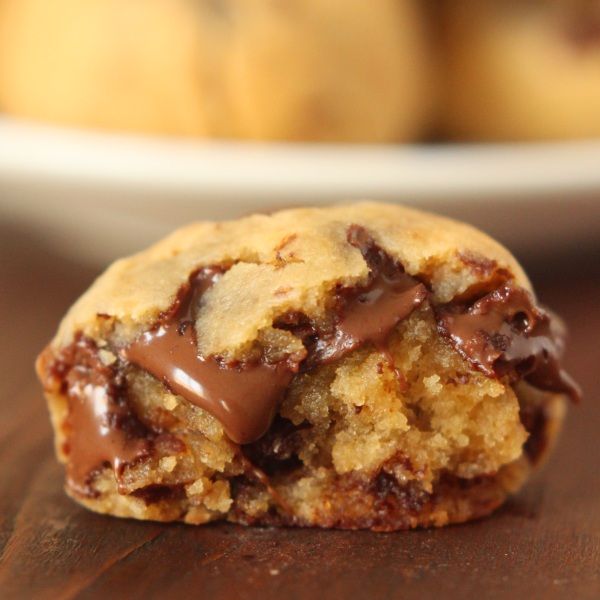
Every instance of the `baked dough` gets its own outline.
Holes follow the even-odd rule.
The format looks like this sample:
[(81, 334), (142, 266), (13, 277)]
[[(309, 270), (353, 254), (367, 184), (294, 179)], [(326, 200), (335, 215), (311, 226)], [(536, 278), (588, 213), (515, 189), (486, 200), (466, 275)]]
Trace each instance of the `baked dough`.
[(55, 429), (58, 458), (67, 465), (67, 493), (92, 510), (119, 516), (198, 524), (217, 519), (248, 523), (392, 530), (460, 522), (489, 513), (520, 487), (548, 449), (561, 423), (566, 395), (577, 391), (558, 363), (563, 343), (556, 320), (537, 305), (525, 274), (510, 253), (487, 236), (466, 225), (399, 206), (361, 203), (320, 209), (296, 209), (220, 223), (196, 223), (179, 230), (147, 250), (113, 264), (73, 306), (37, 363)]

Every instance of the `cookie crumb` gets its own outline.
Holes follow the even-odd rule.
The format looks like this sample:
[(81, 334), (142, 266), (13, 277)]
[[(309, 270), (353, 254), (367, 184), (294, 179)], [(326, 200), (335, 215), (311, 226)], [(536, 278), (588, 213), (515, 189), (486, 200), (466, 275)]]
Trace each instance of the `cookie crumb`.
[(166, 396), (163, 401), (163, 406), (168, 410), (173, 411), (178, 406), (178, 402), (175, 396), (172, 395)]
[(161, 458), (159, 463), (162, 470), (169, 472), (173, 471), (177, 463), (177, 459), (173, 456)]
[(103, 349), (99, 349), (98, 354), (100, 359), (104, 365), (109, 366), (116, 362), (117, 358), (112, 352)]

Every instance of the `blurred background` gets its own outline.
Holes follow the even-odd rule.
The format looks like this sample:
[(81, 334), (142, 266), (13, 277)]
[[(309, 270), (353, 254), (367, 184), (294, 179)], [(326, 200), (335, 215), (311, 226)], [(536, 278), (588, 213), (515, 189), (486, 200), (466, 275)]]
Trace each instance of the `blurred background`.
[(287, 206), (369, 198), (410, 204), (467, 220), (502, 240), (522, 257), (540, 257), (600, 244), (600, 0), (130, 0), (0, 0), (0, 219), (50, 245), (58, 254), (97, 266), (142, 247), (181, 224), (198, 219), (226, 219)]

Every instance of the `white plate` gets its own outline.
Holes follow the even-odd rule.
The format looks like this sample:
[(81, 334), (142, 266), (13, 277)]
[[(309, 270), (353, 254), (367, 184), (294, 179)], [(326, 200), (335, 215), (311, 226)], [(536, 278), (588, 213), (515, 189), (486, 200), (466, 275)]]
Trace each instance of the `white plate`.
[(403, 203), (434, 210), (473, 222), (521, 252), (543, 251), (578, 241), (600, 240), (600, 141), (502, 145), (344, 145), (226, 142), (133, 136), (68, 129), (0, 117), (0, 208), (4, 216), (29, 225), (63, 252), (100, 263), (143, 246), (179, 224), (198, 219), (223, 219), (282, 206), (327, 203), (360, 198), (370, 198)]

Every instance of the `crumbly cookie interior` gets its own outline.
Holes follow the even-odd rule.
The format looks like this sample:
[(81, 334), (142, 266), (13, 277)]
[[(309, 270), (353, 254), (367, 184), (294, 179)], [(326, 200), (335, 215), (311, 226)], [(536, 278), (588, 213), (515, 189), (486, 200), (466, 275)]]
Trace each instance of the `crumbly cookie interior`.
[[(71, 490), (83, 503), (96, 510), (140, 518), (164, 520), (181, 519), (195, 524), (217, 519), (290, 524), (391, 529), (444, 523), (461, 518), (459, 509), (470, 515), (472, 499), (450, 500), (445, 491), (451, 481), (462, 481), (461, 486), (482, 488), (486, 512), (498, 505), (526, 472), (521, 453), (529, 434), (520, 420), (520, 402), (511, 384), (484, 376), (461, 357), (438, 332), (430, 307), (421, 308), (400, 325), (390, 341), (388, 356), (374, 348), (362, 348), (332, 364), (324, 365), (295, 378), (268, 434), (253, 444), (238, 446), (227, 438), (220, 423), (204, 410), (173, 394), (159, 381), (140, 369), (128, 366), (126, 374), (128, 401), (132, 410), (147, 427), (161, 431), (150, 458), (125, 467), (118, 479), (110, 467), (96, 473), (91, 487), (97, 493), (83, 497)], [(500, 479), (495, 477), (508, 467), (521, 475)], [(68, 413), (67, 399), (59, 394), (54, 400)]]
[[(226, 520), (242, 523), (393, 530), (460, 522), (488, 514), (519, 488), (549, 448), (560, 426), (566, 395), (577, 396), (576, 386), (560, 366), (563, 332), (551, 315), (537, 304), (520, 267), (506, 251), (483, 235), (461, 224), (398, 207), (365, 203), (347, 207), (294, 210), (222, 224), (202, 223), (183, 229), (146, 251), (114, 264), (73, 307), (36, 365), (49, 403), (58, 456), (67, 466), (67, 492), (90, 509), (118, 516), (193, 523)], [(271, 395), (258, 416), (243, 411), (265, 400), (264, 389)], [(238, 428), (253, 419), (255, 427)]]

